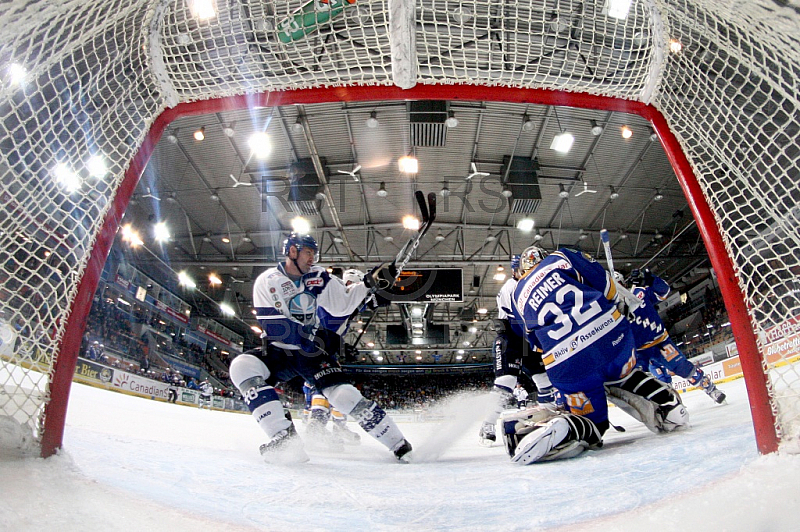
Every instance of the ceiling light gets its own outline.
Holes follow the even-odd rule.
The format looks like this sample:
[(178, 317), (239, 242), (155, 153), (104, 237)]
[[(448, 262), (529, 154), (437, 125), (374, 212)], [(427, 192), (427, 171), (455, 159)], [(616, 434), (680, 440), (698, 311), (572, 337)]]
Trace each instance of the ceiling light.
[(230, 138), (234, 137), (236, 132), (235, 131), (234, 126), (233, 122), (232, 124), (224, 125), (223, 127), (223, 131), (226, 136)]
[(308, 234), (310, 231), (310, 223), (305, 217), (298, 216), (291, 220), (291, 226), (294, 232), (301, 234)]
[(495, 240), (496, 240), (496, 236), (490, 233), (486, 236), (485, 240), (488, 242), (491, 242)]
[(526, 114), (522, 116), (523, 120), (522, 130), (528, 132), (533, 130), (535, 126), (533, 122), (530, 117)]
[(242, 242), (248, 243), (252, 243), (252, 239), (251, 238), (248, 234), (245, 234), (242, 238)]
[(377, 115), (376, 111), (371, 111), (370, 116), (366, 121), (366, 123), (367, 127), (372, 128), (377, 128), (379, 126), (379, 122), (376, 116), (378, 116)]
[(649, 138), (651, 142), (654, 142), (658, 140), (658, 136), (654, 130), (650, 135), (650, 137)]
[(222, 281), (216, 274), (212, 273), (208, 275), (209, 282), (210, 284), (215, 286), (223, 284), (222, 283)]
[(199, 141), (203, 141), (205, 138), (204, 127), (201, 127), (193, 133), (193, 136), (195, 140)]
[(442, 230), (439, 230), (435, 238), (436, 242), (440, 242), (445, 240), (445, 237), (441, 231)]
[(445, 182), (442, 189), (441, 188), (440, 194), (442, 197), (446, 197), (450, 195), (451, 192), (447, 185), (447, 182)]
[(588, 236), (588, 234), (583, 231), (585, 230), (581, 229), (580, 231), (579, 238), (581, 240), (585, 240)]
[(504, 197), (509, 198), (513, 197), (513, 193), (510, 188), (506, 185), (504, 185), (502, 190), (501, 193)]
[(563, 184), (559, 184), (559, 191), (558, 196), (565, 199), (569, 197), (569, 193), (565, 188)]
[(177, 197), (175, 192), (172, 192), (167, 196), (166, 201), (170, 203), (177, 203)]
[(333, 239), (334, 242), (337, 243), (343, 243), (343, 239), (339, 236), (335, 236)]
[(226, 243), (230, 243), (230, 238), (226, 236), (223, 236), (221, 239), (222, 242), (228, 244)]
[(233, 308), (229, 305), (226, 303), (221, 303), (220, 302), (219, 307), (222, 313), (229, 316), (235, 316), (235, 312)]
[(670, 52), (677, 54), (681, 52), (682, 50), (682, 46), (681, 42), (675, 39), (671, 39), (669, 45)]
[(620, 20), (625, 20), (627, 17), (631, 6), (632, 0), (606, 0), (603, 10), (607, 15), (608, 17)]
[(404, 173), (411, 174), (417, 174), (419, 166), (416, 157), (410, 156), (402, 156), (398, 161), (398, 166), (400, 171)]
[(660, 201), (664, 199), (664, 195), (661, 193), (659, 189), (656, 189), (656, 192), (653, 199), (656, 201)]
[(422, 328), (424, 327), (422, 323), (416, 322), (414, 323), (412, 323), (412, 328)]
[(477, 311), (478, 314), (484, 315), (488, 313), (488, 310), (489, 309), (481, 307), (483, 308), (478, 308)]
[(450, 110), (449, 112), (448, 110), (448, 117), (445, 122), (446, 126), (449, 128), (453, 128), (457, 126), (458, 125), (458, 121), (455, 117), (454, 115), (454, 111)]
[(555, 136), (549, 148), (560, 153), (568, 153), (570, 150), (574, 142), (574, 137), (571, 133), (567, 132), (563, 132), (560, 134)]
[(383, 238), (384, 238), (384, 241), (389, 242), (393, 242), (394, 238), (390, 234), (386, 234)]
[(299, 134), (303, 132), (303, 120), (301, 116), (297, 116), (295, 123), (292, 126), (292, 131), (297, 134)]
[(25, 68), (17, 63), (12, 63), (7, 70), (9, 76), (12, 82), (17, 84), (21, 84), (24, 82), (27, 72)]
[(210, 199), (213, 201), (218, 202), (220, 201), (220, 197), (217, 190), (213, 190), (211, 196), (210, 194)]
[(420, 228), (420, 223), (419, 219), (412, 215), (407, 215), (402, 218), (402, 224), (405, 229), (416, 231)]
[(543, 239), (543, 236), (537, 231), (533, 238), (535, 242), (537, 242)]
[(268, 156), (271, 151), (271, 143), (268, 134), (264, 132), (254, 132), (250, 137), (248, 141), (248, 146), (257, 158), (264, 158)]
[(167, 226), (165, 222), (160, 222), (155, 224), (153, 229), (154, 233), (154, 237), (157, 242), (164, 242), (170, 240), (170, 233)]
[(462, 355), (466, 352), (462, 349), (460, 349), (456, 352), (460, 355)]
[(411, 308), (411, 315), (414, 317), (421, 317), (423, 313), (423, 311), (422, 307), (416, 306)]
[(598, 136), (603, 132), (604, 128), (598, 124), (596, 120), (591, 120), (591, 134), (594, 136)]
[(626, 125), (627, 126), (622, 126), (621, 130), (621, 134), (622, 138), (627, 139), (631, 138), (633, 133), (631, 129)]
[(477, 331), (477, 327), (472, 326), (468, 328), (468, 331), (471, 333), (476, 333)]
[(468, 341), (464, 341), (463, 344), (464, 346), (468, 347), (470, 346), (470, 342)]
[(211, 234), (209, 231), (203, 238), (203, 241), (209, 243), (212, 241)]
[(619, 194), (615, 188), (614, 186), (610, 186), (610, 190), (611, 190), (610, 196), (609, 196), (611, 200), (615, 200), (619, 198)]
[(179, 283), (183, 286), (190, 288), (195, 288), (196, 284), (191, 278), (185, 271), (178, 272), (178, 277)]
[(81, 185), (80, 177), (70, 169), (68, 165), (64, 163), (60, 163), (54, 168), (53, 172), (54, 176), (59, 184), (64, 187), (67, 192), (72, 193), (79, 189)]
[(376, 193), (377, 196), (382, 197), (387, 197), (388, 193), (385, 187), (385, 182), (381, 182), (380, 185), (379, 189)]
[(497, 272), (493, 277), (494, 280), (499, 281), (503, 281), (505, 280), (507, 276), (506, 274), (502, 272)]
[(171, 132), (166, 136), (167, 141), (173, 144), (177, 144), (178, 142), (178, 138), (175, 133)]
[(101, 178), (105, 176), (107, 172), (107, 168), (105, 163), (103, 157), (99, 155), (93, 155), (87, 162), (87, 168), (91, 176), (97, 178)]
[(622, 240), (627, 239), (628, 237), (627, 233), (623, 230), (620, 230), (620, 233), (619, 238)]
[(206, 20), (216, 17), (216, 12), (214, 6), (213, 0), (193, 0), (190, 5), (192, 13), (200, 20)]
[(663, 234), (658, 231), (654, 234), (655, 238), (660, 240), (661, 239), (663, 238)]
[(524, 232), (529, 232), (534, 228), (535, 224), (534, 219), (526, 217), (518, 221), (516, 227), (520, 230)]
[(497, 271), (504, 271), (504, 267), (502, 265), (498, 265), (497, 267)]

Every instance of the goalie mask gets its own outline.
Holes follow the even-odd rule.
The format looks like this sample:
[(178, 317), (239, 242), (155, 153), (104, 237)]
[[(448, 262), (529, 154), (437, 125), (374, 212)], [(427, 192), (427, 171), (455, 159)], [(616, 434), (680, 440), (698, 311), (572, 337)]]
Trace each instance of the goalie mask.
[(548, 252), (538, 246), (531, 246), (524, 250), (520, 257), (519, 275), (524, 275), (536, 266), (541, 261), (548, 256)]
[(357, 269), (348, 269), (343, 272), (342, 280), (345, 284), (345, 286), (349, 286), (351, 284), (362, 282), (364, 277), (364, 273)]
[(625, 284), (624, 280), (624, 276), (619, 272), (614, 270), (613, 275), (613, 279), (618, 283), (623, 285)]

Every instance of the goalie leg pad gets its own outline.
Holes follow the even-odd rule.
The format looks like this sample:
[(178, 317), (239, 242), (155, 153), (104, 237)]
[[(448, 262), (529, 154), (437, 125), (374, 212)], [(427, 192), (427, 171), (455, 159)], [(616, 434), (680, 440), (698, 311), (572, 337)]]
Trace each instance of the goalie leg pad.
[(639, 369), (635, 369), (626, 377), (618, 381), (607, 383), (606, 391), (611, 402), (636, 419), (642, 422), (654, 433), (665, 432), (670, 432), (681, 426), (688, 425), (688, 414), (677, 393), (673, 389)]
[(537, 462), (571, 458), (581, 454), (585, 449), (602, 447), (602, 438), (601, 433), (597, 426), (588, 418), (571, 414), (558, 414), (545, 421), (540, 421), (532, 425), (522, 428), (521, 433), (528, 432), (519, 441), (511, 458), (512, 462), (525, 465)]

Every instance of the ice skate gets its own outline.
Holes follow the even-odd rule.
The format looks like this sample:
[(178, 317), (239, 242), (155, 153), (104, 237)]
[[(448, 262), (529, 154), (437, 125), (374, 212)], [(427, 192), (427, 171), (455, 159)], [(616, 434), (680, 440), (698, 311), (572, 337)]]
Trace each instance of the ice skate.
[(706, 374), (703, 379), (699, 385), (707, 395), (713, 399), (716, 403), (721, 404), (725, 401), (726, 397), (725, 393), (718, 389), (716, 385), (715, 385)]
[(484, 421), (480, 429), (479, 434), (480, 442), (485, 445), (490, 446), (496, 441), (496, 433), (495, 424), (487, 421)]
[(304, 449), (303, 443), (292, 424), (288, 428), (279, 432), (267, 443), (260, 446), (260, 453), (266, 462), (278, 464), (283, 463), (300, 463), (307, 462), (309, 458)]
[(341, 439), (345, 445), (359, 445), (361, 441), (361, 437), (357, 432), (352, 431), (343, 424), (334, 423), (333, 428), (333, 434)]
[(309, 450), (318, 451), (339, 452), (343, 451), (345, 443), (342, 437), (338, 433), (334, 433), (328, 430), (324, 424), (318, 420), (312, 419), (307, 423), (306, 434), (306, 445)]
[(399, 461), (404, 463), (408, 463), (409, 455), (413, 449), (411, 445), (407, 440), (403, 439), (393, 450), (393, 453)]

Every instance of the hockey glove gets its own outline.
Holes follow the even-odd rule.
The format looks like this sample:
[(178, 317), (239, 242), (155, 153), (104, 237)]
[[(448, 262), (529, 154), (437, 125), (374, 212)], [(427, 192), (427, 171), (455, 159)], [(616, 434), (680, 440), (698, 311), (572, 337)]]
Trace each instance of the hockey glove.
[(376, 267), (365, 276), (364, 281), (366, 286), (371, 289), (376, 288), (379, 290), (385, 290), (390, 288), (395, 284), (397, 272), (396, 266), (392, 263), (388, 264), (382, 264)]
[(344, 357), (346, 363), (351, 363), (355, 362), (358, 358), (359, 354), (359, 350), (354, 346), (345, 342), (344, 347)]
[(644, 287), (648, 287), (652, 286), (654, 281), (654, 277), (652, 273), (651, 273), (649, 269), (645, 269), (643, 278), (644, 280)]

